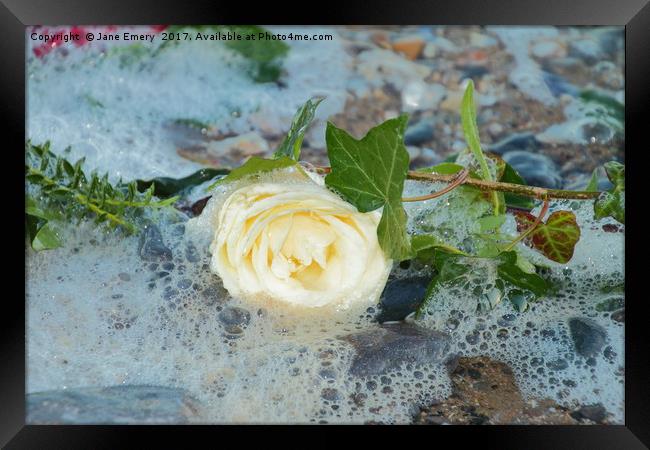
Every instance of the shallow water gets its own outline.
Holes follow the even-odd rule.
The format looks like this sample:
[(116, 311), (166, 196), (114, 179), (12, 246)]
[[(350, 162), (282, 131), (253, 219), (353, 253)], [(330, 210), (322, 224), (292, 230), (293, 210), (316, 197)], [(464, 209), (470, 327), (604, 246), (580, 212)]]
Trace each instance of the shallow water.
[[(185, 388), (202, 404), (198, 422), (410, 422), (418, 407), (449, 396), (452, 387), (443, 362), (451, 355), (487, 355), (511, 365), (519, 387), (528, 398), (549, 397), (568, 407), (601, 402), (617, 423), (623, 423), (624, 326), (595, 306), (623, 295), (603, 292), (603, 288), (624, 282), (623, 234), (602, 229), (609, 221), (592, 222), (590, 205), (566, 202), (552, 206), (575, 210), (583, 232), (572, 261), (565, 265), (550, 263), (532, 251), (523, 249), (533, 262), (549, 265), (549, 274), (562, 289), (532, 304), (530, 311), (519, 313), (505, 299), (486, 315), (475, 314), (477, 302), (485, 292), (485, 280), (470, 280), (466, 287), (436, 293), (419, 327), (450, 334), (445, 354), (422, 365), (408, 363), (380, 375), (364, 376), (353, 370), (356, 352), (348, 336), (380, 329), (375, 319), (381, 308), (373, 304), (345, 311), (297, 311), (274, 305), (247, 303), (230, 297), (208, 266), (209, 233), (180, 213), (156, 218), (163, 242), (172, 253), (142, 254), (140, 238), (104, 232), (89, 223), (64, 230), (64, 248), (37, 253), (27, 249), (27, 392), (88, 386), (152, 384)], [(288, 86), (255, 84), (242, 73), (242, 61), (217, 45), (208, 49), (195, 43), (165, 53), (149, 65), (122, 66), (119, 59), (84, 49), (29, 62), (28, 135), (36, 143), (51, 139), (56, 153), (71, 145), (70, 159), (86, 156), (88, 165), (125, 179), (188, 175), (202, 165), (180, 157), (168, 130), (170, 121), (185, 117), (209, 122), (220, 130), (238, 134), (267, 127), (286, 128), (296, 107), (311, 95), (326, 95), (308, 146), (319, 148), (325, 117), (353, 113), (346, 101), (350, 92), (383, 85), (381, 80), (358, 86), (359, 71), (376, 76), (377, 55), (362, 58), (363, 67), (351, 67), (352, 56), (344, 50), (343, 36), (370, 32), (336, 29), (334, 42), (315, 51), (312, 43), (294, 42), (286, 62)], [(447, 205), (462, 199), (452, 194), (437, 200), (407, 205), (410, 231), (444, 230), (445, 238), (459, 247), (475, 229)], [(587, 318), (606, 330), (605, 344), (591, 357), (576, 354), (568, 322), (571, 318)], [(510, 80), (527, 88), (538, 86), (537, 62), (525, 58), (527, 46), (508, 49), (529, 76)], [(572, 100), (560, 100), (544, 89), (530, 96), (578, 122), (582, 119)], [(412, 72), (401, 66), (388, 76), (407, 91), (408, 103), (418, 107)], [(428, 271), (426, 267), (394, 268), (391, 279), (411, 279)], [(413, 196), (436, 187), (408, 182), (405, 195)], [(455, 49), (436, 36), (442, 64)], [(549, 123), (539, 128), (548, 139), (566, 136)], [(525, 38), (551, 40), (558, 34), (549, 30)], [(494, 36), (514, 43), (507, 31), (494, 29)], [(457, 131), (450, 128), (443, 141), (458, 141)], [(514, 234), (515, 225), (511, 217), (501, 231)], [(198, 189), (190, 197), (201, 198)]]

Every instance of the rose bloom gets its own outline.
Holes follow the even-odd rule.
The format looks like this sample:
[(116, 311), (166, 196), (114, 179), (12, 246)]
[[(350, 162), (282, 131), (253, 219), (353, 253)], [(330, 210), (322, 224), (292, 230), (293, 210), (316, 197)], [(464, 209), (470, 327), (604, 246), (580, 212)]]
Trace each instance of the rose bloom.
[(321, 178), (320, 183), (287, 183), (263, 182), (238, 188), (229, 194), (212, 219), (216, 229), (210, 248), (212, 253), (211, 270), (220, 276), (228, 292), (237, 298), (270, 300), (308, 307), (333, 306), (342, 310), (357, 302), (375, 303), (382, 291), (390, 271), (391, 261), (386, 258), (377, 240), (377, 228), (380, 218), (380, 212), (362, 213), (323, 186)]

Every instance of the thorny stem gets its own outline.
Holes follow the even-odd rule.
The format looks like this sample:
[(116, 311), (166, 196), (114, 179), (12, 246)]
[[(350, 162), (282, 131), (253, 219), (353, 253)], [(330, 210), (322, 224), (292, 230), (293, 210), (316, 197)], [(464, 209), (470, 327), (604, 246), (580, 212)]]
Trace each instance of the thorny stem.
[(455, 179), (447, 186), (439, 191), (434, 192), (430, 194), (420, 196), (412, 197), (402, 198), (402, 202), (411, 202), (422, 201), (431, 199), (439, 197), (452, 190), (464, 183), (469, 175), (469, 169), (463, 169), (455, 175)]
[[(555, 189), (550, 189), (533, 186), (529, 186), (510, 183), (483, 180), (472, 178), (466, 178), (462, 184), (472, 186), (486, 192), (498, 191), (511, 193), (538, 199), (566, 199), (587, 200), (597, 198), (601, 192), (597, 191), (575, 191)], [(433, 182), (443, 182), (450, 183), (456, 180), (457, 175), (445, 175), (433, 173), (427, 173), (415, 171), (409, 171), (407, 177), (409, 179)], [(331, 172), (331, 167), (317, 167), (317, 172), (324, 174)]]
[(539, 214), (531, 226), (529, 227), (510, 243), (503, 251), (509, 251), (513, 249), (516, 244), (524, 239), (534, 231), (541, 222), (548, 211), (549, 207), (549, 201), (547, 197), (544, 200), (543, 206)]

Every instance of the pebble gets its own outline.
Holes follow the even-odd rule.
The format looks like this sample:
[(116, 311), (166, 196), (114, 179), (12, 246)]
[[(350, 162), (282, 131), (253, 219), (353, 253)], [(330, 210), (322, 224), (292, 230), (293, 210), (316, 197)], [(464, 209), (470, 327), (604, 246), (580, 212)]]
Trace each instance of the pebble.
[(554, 96), (559, 97), (564, 94), (567, 94), (573, 97), (577, 97), (581, 90), (574, 85), (570, 83), (562, 77), (558, 75), (549, 72), (543, 71), (542, 74), (544, 80)]
[(227, 333), (232, 334), (241, 334), (243, 331), (242, 327), (244, 327), (250, 323), (250, 313), (245, 309), (237, 307), (227, 307), (220, 312), (218, 316), (219, 321), (224, 325)]
[(158, 227), (152, 224), (146, 226), (140, 238), (139, 253), (142, 260), (149, 261), (168, 261), (172, 259), (172, 251), (165, 245), (160, 231)]
[(189, 423), (193, 419), (198, 419), (201, 406), (188, 392), (182, 389), (158, 386), (122, 385), (105, 387), (87, 387), (27, 394), (27, 423), (32, 424), (181, 424)]
[(219, 141), (211, 141), (206, 148), (207, 152), (213, 156), (220, 157), (218, 156), (229, 155), (236, 152), (244, 156), (250, 156), (263, 154), (269, 152), (269, 146), (266, 140), (265, 140), (256, 133), (250, 132), (234, 137), (227, 138)]
[(424, 47), (422, 54), (423, 57), (428, 59), (432, 59), (436, 57), (438, 52), (438, 49), (436, 45), (432, 42), (427, 42)]
[(596, 404), (592, 405), (586, 405), (581, 407), (577, 410), (571, 413), (571, 416), (578, 420), (588, 419), (596, 423), (602, 423), (606, 419), (607, 415), (607, 411), (602, 404)]
[(407, 36), (409, 37), (404, 37), (392, 43), (393, 50), (404, 55), (408, 59), (412, 61), (417, 59), (420, 55), (425, 45), (425, 40), (418, 36)]
[(357, 352), (349, 370), (352, 375), (361, 377), (385, 375), (389, 371), (398, 369), (404, 364), (412, 364), (416, 366), (424, 366), (441, 362), (446, 357), (449, 350), (449, 335), (433, 330), (426, 329), (411, 323), (398, 322), (383, 324), (374, 329), (346, 336), (340, 339), (350, 342)]
[(498, 41), (494, 38), (485, 34), (476, 32), (470, 32), (470, 45), (474, 47), (489, 47), (497, 45)]
[(613, 320), (620, 323), (624, 323), (625, 321), (625, 309), (621, 309), (611, 314), (611, 316), (612, 320)]
[(615, 135), (614, 130), (603, 123), (598, 121), (594, 118), (588, 117), (578, 119), (564, 122), (557, 124), (553, 124), (544, 131), (536, 135), (537, 140), (544, 143), (551, 144), (579, 144), (583, 145), (593, 143), (608, 143)]
[(532, 47), (531, 50), (532, 55), (538, 58), (559, 57), (565, 56), (565, 52), (563, 47), (557, 42), (552, 40), (546, 40), (535, 43)]
[(409, 278), (392, 279), (388, 282), (385, 287), (380, 300), (380, 306), (381, 310), (377, 317), (379, 323), (402, 320), (417, 309), (424, 298), (430, 279), (427, 277), (413, 277)]
[(405, 133), (404, 137), (404, 141), (405, 145), (419, 145), (427, 142), (434, 138), (434, 129), (432, 124), (428, 121), (423, 120), (409, 127), (408, 127)]
[(573, 41), (569, 43), (569, 56), (573, 56), (584, 60), (586, 63), (591, 64), (595, 63), (604, 56), (601, 49), (599, 42), (594, 39), (588, 38), (584, 38)]
[(574, 343), (576, 352), (580, 355), (586, 357), (592, 357), (597, 355), (605, 345), (607, 337), (606, 330), (591, 319), (583, 318), (572, 318), (568, 321), (571, 336)]
[(555, 189), (562, 187), (562, 180), (552, 160), (546, 156), (541, 154), (525, 152), (526, 151), (511, 151), (503, 154), (503, 159), (511, 165), (522, 177), (529, 185)]
[[(496, 154), (503, 155), (504, 153), (516, 150), (531, 152), (537, 151), (540, 147), (540, 142), (535, 137), (534, 133), (524, 132), (522, 133), (518, 133), (512, 134), (501, 140), (491, 145), (486, 146), (486, 149)], [(497, 123), (497, 124), (501, 129), (504, 128)]]
[(622, 69), (610, 61), (601, 61), (595, 65), (592, 70), (598, 81), (610, 89), (617, 90), (623, 89), (624, 85), (624, 75)]
[(406, 84), (401, 94), (402, 105), (402, 109), (407, 112), (435, 109), (444, 97), (447, 90), (443, 85), (435, 83), (426, 83), (419, 80), (415, 80)]

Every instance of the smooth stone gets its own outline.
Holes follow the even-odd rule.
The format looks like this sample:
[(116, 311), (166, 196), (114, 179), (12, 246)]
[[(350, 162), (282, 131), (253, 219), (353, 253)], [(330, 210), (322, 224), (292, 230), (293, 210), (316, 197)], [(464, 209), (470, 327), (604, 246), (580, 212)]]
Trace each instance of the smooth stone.
[(382, 324), (377, 328), (339, 338), (352, 344), (356, 352), (349, 371), (352, 375), (363, 377), (383, 375), (393, 370), (397, 370), (404, 364), (410, 363), (416, 366), (424, 366), (443, 362), (449, 351), (449, 335), (433, 330), (429, 330), (410, 323), (402, 322)]
[(158, 386), (124, 385), (120, 386), (76, 388), (27, 394), (27, 422), (31, 424), (183, 424), (199, 417), (200, 404), (183, 389)]
[(218, 141), (211, 141), (207, 147), (207, 152), (212, 155), (219, 157), (236, 152), (244, 156), (258, 155), (266, 153), (269, 151), (269, 147), (268, 142), (256, 133), (250, 132), (237, 136), (228, 138)]
[(405, 145), (419, 145), (429, 141), (434, 138), (434, 131), (433, 126), (430, 122), (426, 121), (421, 121), (408, 128), (407, 129), (404, 136), (404, 141)]
[(194, 244), (190, 242), (189, 241), (186, 245), (185, 250), (185, 257), (188, 262), (190, 262), (194, 263), (199, 262), (201, 258), (200, 257), (199, 253)]
[(622, 68), (610, 61), (601, 61), (593, 67), (593, 71), (597, 78), (610, 89), (619, 90), (624, 87), (624, 74)]
[(336, 402), (340, 400), (341, 398), (339, 391), (333, 388), (324, 388), (321, 392), (321, 398), (328, 401), (332, 402)]
[(390, 280), (386, 285), (380, 300), (380, 306), (381, 310), (377, 317), (379, 323), (402, 320), (417, 309), (424, 298), (430, 279), (426, 277), (412, 277), (414, 278), (396, 279)]
[[(478, 79), (485, 75), (489, 73), (489, 69), (487, 67), (480, 65), (457, 65), (456, 69), (462, 72), (461, 77), (463, 79), (467, 78)], [(485, 105), (480, 102), (480, 98), (485, 97), (484, 95), (478, 95), (479, 103), (483, 106), (491, 106), (489, 105)]]
[(173, 258), (172, 251), (164, 244), (161, 232), (157, 226), (149, 223), (140, 237), (139, 254), (142, 260), (149, 261), (168, 261)]
[[(565, 186), (565, 189), (570, 190), (585, 190), (589, 183), (591, 178), (591, 174), (581, 174), (575, 180)], [(597, 189), (600, 191), (605, 191), (610, 190), (613, 186), (610, 180), (606, 177), (599, 177), (597, 183)]]
[(378, 49), (368, 50), (358, 55), (357, 72), (363, 76), (368, 82), (374, 86), (379, 86), (388, 82), (392, 83), (397, 90), (401, 92), (409, 81), (416, 80), (421, 81), (431, 74), (431, 68), (426, 66), (409, 60), (400, 55), (389, 50)]
[(572, 417), (578, 420), (588, 419), (596, 423), (601, 423), (605, 420), (607, 416), (607, 412), (603, 405), (599, 403), (599, 404), (590, 405), (586, 405), (571, 413)]
[(401, 96), (402, 106), (404, 111), (409, 112), (424, 110), (435, 109), (446, 94), (446, 89), (443, 85), (435, 83), (426, 83), (422, 81), (417, 80), (409, 82), (403, 89)]
[(543, 76), (544, 80), (554, 96), (559, 97), (564, 94), (567, 94), (573, 97), (577, 97), (580, 93), (580, 89), (567, 81), (562, 77), (558, 75), (548, 72), (543, 72)]
[(581, 318), (572, 318), (568, 321), (571, 336), (574, 343), (576, 352), (580, 355), (586, 357), (593, 357), (597, 355), (605, 345), (607, 336), (606, 330), (591, 319)]
[(501, 155), (507, 152), (518, 150), (530, 152), (537, 151), (540, 147), (540, 142), (534, 137), (536, 136), (532, 133), (523, 132), (525, 133), (518, 133), (510, 135), (503, 139), (493, 144), (485, 147), (491, 152)]
[(559, 56), (562, 54), (563, 50), (559, 43), (555, 41), (548, 40), (535, 43), (531, 49), (532, 55), (538, 58), (545, 58), (553, 56)]
[(437, 46), (432, 42), (427, 42), (424, 47), (422, 54), (423, 58), (431, 59), (435, 58), (438, 52)]
[(425, 40), (418, 36), (407, 36), (409, 37), (404, 37), (392, 43), (393, 50), (404, 55), (408, 60), (414, 60), (418, 58), (422, 52), (425, 45)]
[(620, 323), (624, 323), (625, 321), (625, 310), (623, 307), (623, 309), (616, 311), (615, 312), (611, 314), (611, 319), (615, 321)]
[(515, 169), (529, 185), (531, 185), (548, 188), (560, 188), (562, 185), (562, 180), (552, 160), (544, 155), (536, 153), (532, 153), (524, 151), (513, 151), (503, 154), (503, 159)]
[(624, 50), (625, 34), (624, 28), (620, 27), (616, 27), (614, 28), (604, 28), (596, 31), (596, 35), (603, 51), (612, 55), (619, 54)]
[(599, 303), (595, 307), (596, 311), (603, 312), (603, 311), (608, 312), (612, 312), (620, 309), (624, 307), (625, 302), (624, 297), (620, 297), (612, 297), (605, 300)]
[(227, 307), (220, 312), (218, 316), (219, 321), (224, 325), (227, 333), (234, 334), (240, 334), (243, 332), (242, 328), (249, 324), (251, 315), (246, 309), (235, 307)]
[(550, 361), (546, 363), (546, 366), (551, 370), (556, 371), (560, 371), (564, 370), (568, 368), (568, 363), (566, 360), (562, 359), (555, 359), (557, 360)]
[(481, 33), (475, 32), (470, 32), (470, 45), (474, 47), (489, 47), (497, 45), (498, 41), (494, 38), (490, 36)]
[(569, 44), (569, 55), (583, 60), (589, 64), (597, 62), (603, 55), (599, 42), (593, 39), (587, 38), (576, 40)]

